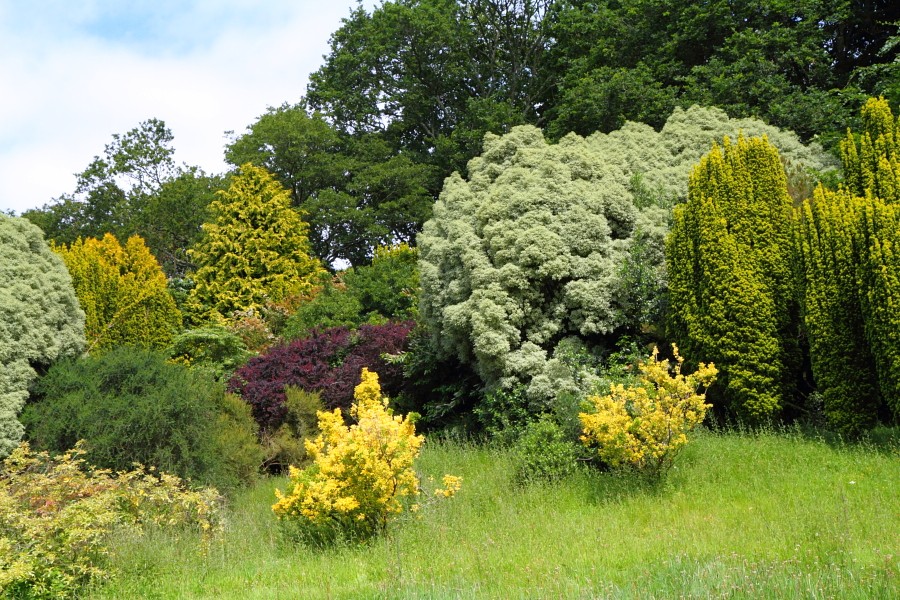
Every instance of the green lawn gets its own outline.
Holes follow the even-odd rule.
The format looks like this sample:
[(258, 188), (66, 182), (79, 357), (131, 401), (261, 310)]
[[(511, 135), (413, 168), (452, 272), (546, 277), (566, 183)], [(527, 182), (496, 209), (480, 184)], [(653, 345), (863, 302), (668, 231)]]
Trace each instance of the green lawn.
[(837, 447), (791, 434), (742, 435), (702, 433), (685, 449), (665, 483), (651, 487), (634, 478), (587, 471), (556, 485), (519, 487), (510, 480), (513, 457), (503, 451), (449, 443), (428, 445), (419, 462), (420, 473), (438, 478), (445, 473), (462, 475), (464, 487), (456, 498), (429, 506), (419, 517), (403, 520), (375, 542), (314, 551), (282, 540), (270, 509), (274, 487), (285, 487), (285, 480), (269, 480), (235, 499), (230, 510), (223, 542), (201, 557), (191, 536), (151, 535), (138, 543), (120, 539), (113, 556), (119, 576), (91, 593), (90, 598), (410, 598), (900, 598), (900, 452), (861, 447)]

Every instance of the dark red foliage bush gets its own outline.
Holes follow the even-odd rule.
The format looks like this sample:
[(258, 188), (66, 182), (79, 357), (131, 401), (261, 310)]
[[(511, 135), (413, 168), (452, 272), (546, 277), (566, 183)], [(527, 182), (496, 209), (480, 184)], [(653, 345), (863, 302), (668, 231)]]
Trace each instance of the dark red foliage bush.
[(384, 354), (396, 354), (406, 350), (408, 337), (414, 323), (407, 321), (375, 325), (363, 325), (356, 331), (351, 332), (345, 327), (336, 327), (313, 332), (309, 337), (270, 349), (264, 354), (249, 360), (246, 365), (236, 371), (229, 383), (229, 390), (239, 394), (251, 405), (253, 416), (264, 430), (273, 430), (282, 424), (286, 415), (284, 387), (290, 385), (309, 391), (319, 391), (326, 409), (348, 409), (353, 399), (354, 387), (359, 384), (362, 367), (366, 367), (378, 373), (383, 393), (393, 397), (401, 391), (403, 374), (402, 365), (389, 363), (380, 357)]

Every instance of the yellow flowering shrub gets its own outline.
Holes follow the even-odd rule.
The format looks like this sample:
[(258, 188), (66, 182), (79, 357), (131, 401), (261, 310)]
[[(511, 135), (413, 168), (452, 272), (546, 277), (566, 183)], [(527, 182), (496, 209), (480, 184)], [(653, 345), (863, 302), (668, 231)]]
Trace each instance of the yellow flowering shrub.
[(111, 532), (124, 527), (139, 534), (146, 525), (196, 527), (203, 533), (204, 547), (219, 530), (221, 499), (215, 489), (188, 490), (180, 479), (171, 475), (152, 473), (142, 468), (114, 474), (104, 469), (93, 469), (81, 458), (84, 452), (79, 442), (73, 450), (58, 456), (32, 452), (27, 444), (22, 444), (4, 461), (0, 479), (0, 598), (68, 598), (76, 596), (80, 588), (88, 583), (108, 576), (105, 560), (109, 552), (106, 543)]
[(671, 466), (676, 454), (687, 442), (686, 433), (702, 422), (710, 405), (705, 404), (705, 392), (698, 392), (699, 387), (707, 388), (715, 379), (717, 371), (714, 365), (701, 363), (697, 371), (688, 375), (681, 374), (683, 359), (673, 343), (676, 364), (670, 369), (669, 360), (657, 360), (658, 352), (654, 347), (652, 358), (640, 363), (637, 383), (627, 387), (621, 384), (611, 385), (610, 395), (589, 397), (595, 412), (579, 414), (583, 427), (582, 443), (590, 447), (596, 447), (600, 458), (612, 467), (631, 467), (657, 477)]
[[(381, 393), (377, 374), (363, 368), (361, 382), (356, 388), (350, 414), (357, 423), (346, 426), (339, 409), (329, 412), (318, 412), (320, 435), (306, 442), (306, 448), (313, 464), (305, 469), (289, 468), (293, 489), (287, 495), (276, 489), (278, 501), (272, 509), (280, 519), (295, 522), (316, 539), (328, 539), (336, 534), (364, 538), (378, 532), (394, 517), (404, 510), (404, 499), (419, 496), (419, 480), (413, 468), (413, 461), (418, 455), (425, 438), (416, 434), (410, 418), (393, 415)], [(447, 488), (451, 489), (456, 484), (451, 481)]]

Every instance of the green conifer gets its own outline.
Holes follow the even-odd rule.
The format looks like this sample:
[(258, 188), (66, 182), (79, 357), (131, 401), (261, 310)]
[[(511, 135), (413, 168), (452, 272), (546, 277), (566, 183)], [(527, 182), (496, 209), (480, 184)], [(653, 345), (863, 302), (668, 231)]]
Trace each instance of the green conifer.
[(720, 370), (720, 389), (728, 406), (741, 417), (752, 422), (762, 422), (778, 414), (786, 398), (794, 394), (794, 378), (801, 360), (797, 342), (798, 312), (791, 259), (791, 203), (784, 169), (777, 150), (763, 137), (731, 141), (726, 136), (723, 147), (715, 146), (692, 171), (687, 202), (675, 208), (674, 220), (666, 248), (671, 308), (671, 329), (686, 356), (696, 361), (714, 362)]
[(290, 205), (290, 194), (264, 169), (247, 163), (233, 176), (229, 188), (218, 193), (218, 198), (210, 204), (215, 220), (205, 224), (203, 238), (189, 253), (198, 266), (194, 276), (195, 286), (191, 293), (190, 302), (195, 310), (228, 319), (236, 311), (258, 311), (270, 301), (276, 302), (290, 295), (308, 291), (323, 269), (319, 261), (310, 255), (307, 225)]

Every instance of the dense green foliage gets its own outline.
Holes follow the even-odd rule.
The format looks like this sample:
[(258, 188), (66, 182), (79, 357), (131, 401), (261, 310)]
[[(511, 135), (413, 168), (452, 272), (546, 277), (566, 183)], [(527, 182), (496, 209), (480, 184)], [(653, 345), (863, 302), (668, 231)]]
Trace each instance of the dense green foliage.
[(80, 309), (71, 278), (61, 259), (49, 249), (39, 229), (24, 219), (0, 214), (0, 456), (7, 456), (21, 439), (23, 429), (17, 418), (28, 397), (30, 385), (37, 375), (35, 368), (44, 369), (61, 357), (80, 354), (85, 347), (84, 328), (84, 312)]
[(173, 160), (172, 133), (160, 119), (150, 119), (124, 134), (114, 134), (112, 142), (105, 147), (103, 157), (96, 157), (82, 173), (77, 174), (77, 186), (74, 194), (65, 194), (40, 209), (28, 210), (22, 215), (43, 228), (47, 238), (58, 244), (71, 244), (79, 238), (101, 238), (108, 232), (123, 240), (135, 235), (142, 236), (168, 276), (181, 276), (194, 265), (186, 255), (186, 249), (198, 239), (201, 225), (207, 217), (207, 207), (222, 184), (221, 178), (207, 175), (197, 168), (178, 167)]
[(328, 266), (340, 259), (356, 266), (368, 263), (375, 247), (403, 242), (413, 243), (415, 234), (429, 215), (433, 198), (431, 191), (435, 184), (432, 167), (412, 161), (405, 153), (395, 154), (380, 135), (353, 137), (339, 132), (319, 113), (311, 113), (302, 105), (284, 105), (264, 113), (243, 135), (235, 138), (226, 150), (227, 161), (236, 166), (249, 162), (267, 169), (290, 191), (293, 204), (301, 210), (308, 222), (311, 252)]
[(895, 418), (900, 412), (900, 354), (897, 343), (897, 332), (900, 325), (900, 260), (896, 255), (900, 217), (897, 167), (900, 163), (897, 148), (900, 129), (886, 101), (872, 98), (862, 109), (864, 129), (856, 135), (849, 131), (841, 146), (846, 177), (844, 190), (835, 192), (819, 189), (812, 200), (804, 204), (799, 214), (797, 240), (804, 284), (804, 317), (809, 338), (812, 369), (823, 398), (825, 415), (830, 425), (847, 433), (858, 433), (872, 426), (881, 413), (892, 412)]
[(140, 237), (133, 236), (123, 245), (111, 234), (107, 234), (101, 239), (78, 239), (69, 246), (54, 247), (54, 251), (62, 257), (71, 276), (78, 300), (86, 315), (85, 334), (90, 352), (99, 351), (122, 345), (161, 349), (169, 345), (176, 330), (181, 327), (181, 314), (167, 288), (167, 282), (160, 266)]
[(289, 295), (307, 291), (313, 280), (322, 270), (319, 261), (310, 256), (307, 226), (298, 213), (290, 207), (289, 193), (262, 168), (247, 163), (231, 179), (229, 188), (220, 192), (210, 207), (215, 219), (205, 224), (203, 238), (189, 253), (199, 266), (193, 276), (196, 284), (190, 293), (189, 301), (195, 314), (228, 319), (237, 311), (260, 311), (268, 301), (278, 301)]
[(559, 2), (552, 31), (558, 43), (549, 50), (559, 71), (558, 94), (548, 112), (549, 130), (559, 136), (571, 130), (582, 134), (618, 128), (627, 118), (659, 126), (674, 106), (696, 103), (718, 106), (734, 117), (756, 116), (772, 124), (798, 132), (804, 139), (823, 134), (833, 139), (852, 119), (858, 102), (878, 85), (880, 77), (865, 79), (857, 73), (867, 66), (891, 62), (899, 50), (895, 47), (880, 53), (891, 35), (895, 34), (900, 8), (888, 0), (807, 0), (798, 3), (779, 0), (716, 2), (699, 5), (688, 0), (635, 0), (590, 2), (581, 0)]
[(308, 336), (313, 329), (339, 326), (356, 327), (364, 323), (379, 323), (391, 320), (406, 320), (414, 318), (417, 312), (419, 281), (417, 262), (418, 256), (416, 249), (403, 244), (393, 247), (379, 247), (375, 249), (371, 264), (350, 268), (329, 279), (325, 279), (311, 300), (301, 303), (293, 315), (287, 320), (282, 335), (287, 339), (296, 339)]
[(792, 270), (792, 201), (788, 193), (785, 173), (777, 150), (765, 138), (739, 138), (735, 144), (726, 137), (723, 148), (716, 146), (703, 158), (691, 174), (688, 202), (674, 209), (674, 221), (667, 245), (671, 330), (686, 356), (695, 361), (713, 361), (720, 369), (724, 399), (733, 411), (749, 421), (763, 421), (777, 416), (785, 401), (793, 396), (802, 358), (797, 343), (799, 332), (797, 293)]
[(204, 374), (167, 361), (165, 354), (123, 347), (98, 356), (57, 362), (37, 384), (37, 400), (27, 406), (22, 417), (29, 440), (38, 448), (63, 452), (82, 439), (86, 441), (86, 460), (98, 467), (124, 471), (136, 462), (204, 484), (228, 490), (253, 480), (262, 458), (256, 439), (256, 428), (247, 405), (225, 396), (223, 387)]
[(169, 349), (169, 353), (173, 360), (196, 368), (207, 369), (217, 381), (227, 380), (237, 368), (243, 365), (252, 354), (238, 335), (226, 328), (214, 324), (185, 331), (175, 336)]

